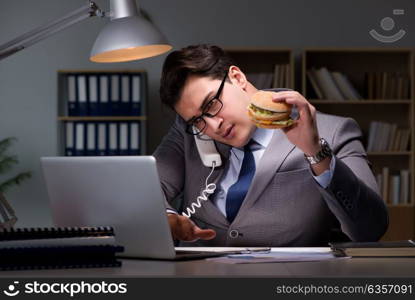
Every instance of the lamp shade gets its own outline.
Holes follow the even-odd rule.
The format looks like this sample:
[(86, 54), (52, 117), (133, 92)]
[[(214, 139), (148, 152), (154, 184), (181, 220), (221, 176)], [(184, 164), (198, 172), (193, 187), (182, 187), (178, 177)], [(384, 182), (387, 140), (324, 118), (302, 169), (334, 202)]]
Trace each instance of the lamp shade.
[(107, 24), (104, 27), (99, 34), (95, 42), (91, 51), (90, 60), (94, 62), (105, 63), (118, 62), (122, 62), (146, 58), (158, 55), (168, 51), (172, 48), (160, 31), (140, 14), (121, 18), (113, 19)]

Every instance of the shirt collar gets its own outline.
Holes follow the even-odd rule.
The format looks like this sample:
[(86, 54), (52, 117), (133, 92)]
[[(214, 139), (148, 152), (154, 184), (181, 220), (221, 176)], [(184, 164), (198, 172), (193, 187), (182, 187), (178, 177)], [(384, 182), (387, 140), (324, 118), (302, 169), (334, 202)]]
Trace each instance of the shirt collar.
[(274, 129), (256, 128), (251, 138), (263, 148), (269, 147), (268, 146), (272, 138), (274, 131)]
[[(252, 139), (258, 144), (260, 149), (266, 149), (269, 144), (272, 138), (274, 131), (274, 129), (273, 129), (256, 128), (251, 138)], [(231, 150), (237, 157), (238, 159), (242, 159), (244, 151), (243, 152), (243, 147), (241, 148), (232, 147)]]

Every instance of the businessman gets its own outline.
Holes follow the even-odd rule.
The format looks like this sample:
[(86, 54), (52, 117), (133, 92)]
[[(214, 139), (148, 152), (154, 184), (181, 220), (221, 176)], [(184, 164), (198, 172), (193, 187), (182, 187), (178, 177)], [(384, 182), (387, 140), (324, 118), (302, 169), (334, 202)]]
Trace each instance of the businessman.
[[(219, 46), (207, 45), (195, 45), (170, 53), (164, 62), (161, 79), (160, 94), (162, 102), (177, 112), (177, 119), (154, 153), (162, 186), (168, 205), (168, 217), (173, 237), (184, 245), (217, 246), (326, 246), (328, 242), (340, 239), (356, 241), (377, 241), (385, 232), (388, 225), (388, 215), (371, 170), (361, 141), (362, 135), (357, 123), (352, 119), (319, 113), (300, 93), (291, 90), (275, 89), (273, 101), (282, 101), (294, 105), (297, 112), (295, 124), (285, 129), (257, 129), (246, 115), (251, 96), (258, 90), (248, 81), (244, 73)], [(222, 160), (222, 165), (212, 169), (203, 165), (194, 138), (203, 134), (213, 140)], [(188, 219), (168, 204), (181, 197), (182, 210), (190, 207), (211, 182), (216, 184), (216, 189)]]

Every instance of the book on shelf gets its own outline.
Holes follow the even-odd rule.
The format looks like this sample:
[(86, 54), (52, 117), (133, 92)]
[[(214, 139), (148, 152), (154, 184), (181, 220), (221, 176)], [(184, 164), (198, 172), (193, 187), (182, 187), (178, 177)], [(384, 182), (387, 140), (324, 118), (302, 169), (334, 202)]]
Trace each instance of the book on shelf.
[(323, 94), (322, 90), (318, 84), (317, 81), (315, 73), (315, 69), (311, 69), (306, 72), (308, 80), (309, 78), (310, 83), (316, 94), (318, 99), (326, 99), (327, 97)]
[(409, 146), (410, 138), (410, 128), (398, 128), (398, 125), (395, 123), (390, 123), (379, 121), (370, 122), (366, 148), (367, 152), (397, 151), (407, 151)]
[(247, 73), (247, 77), (250, 82), (258, 89), (282, 88), (291, 88), (290, 77), (290, 69), (288, 64), (275, 64), (273, 67), (273, 71), (269, 71), (251, 72)]
[[(306, 73), (308, 79), (316, 95), (319, 99), (325, 99), (337, 101), (352, 100), (363, 100), (363, 97), (352, 83), (346, 74), (336, 71), (329, 71), (327, 67), (316, 68), (312, 67)], [(366, 72), (365, 77), (366, 95), (367, 99), (410, 99), (410, 80), (409, 76), (401, 73), (393, 72)]]
[(326, 67), (321, 67), (323, 68), (316, 69), (314, 74), (316, 75), (317, 82), (323, 91), (323, 93), (328, 100), (341, 101), (342, 101), (346, 100), (341, 93), (336, 84), (332, 76)]
[(290, 66), (289, 64), (286, 64), (284, 65), (285, 69), (285, 81), (283, 86), (282, 87), (288, 88), (292, 88), (290, 77), (291, 77)]
[(325, 67), (317, 68), (313, 68), (308, 69), (306, 73), (310, 83), (318, 98), (322, 99), (338, 101), (353, 100), (359, 100), (363, 99), (363, 98), (354, 86), (346, 75), (340, 72), (336, 71), (330, 71)]
[(337, 256), (364, 257), (415, 257), (415, 244), (413, 240), (402, 240), (403, 241), (367, 242), (357, 242), (335, 243), (330, 243), (331, 248), (334, 254)]
[(247, 74), (248, 79), (256, 88), (261, 89), (268, 89), (272, 87), (273, 81), (273, 73), (271, 72), (254, 72), (256, 73), (251, 73)]
[(382, 174), (380, 173), (376, 174), (375, 173), (375, 177), (377, 185), (381, 194), (382, 194), (382, 185), (383, 187), (382, 180)]
[(273, 80), (272, 84), (272, 88), (276, 88), (280, 86), (281, 82), (280, 73), (281, 65), (277, 64), (275, 64), (274, 69)]
[(109, 227), (55, 227), (51, 228), (29, 228), (7, 229), (0, 231), (0, 270), (44, 269), (47, 268), (75, 268), (98, 267), (117, 267), (122, 264), (116, 259), (116, 253), (123, 251), (123, 247), (116, 244), (113, 228)]
[(390, 191), (389, 192), (389, 200), (390, 204), (395, 205), (401, 204), (400, 203), (400, 175), (390, 175), (389, 180)]
[(271, 88), (291, 88), (290, 77), (290, 65), (288, 64), (275, 64), (274, 69), (272, 84)]
[(410, 171), (406, 169), (402, 169), (404, 170), (400, 170), (400, 194), (399, 198), (401, 203), (406, 204), (410, 204), (410, 197), (409, 199), (410, 191), (410, 187), (411, 189), (410, 182)]
[(383, 167), (381, 173), (376, 174), (376, 180), (383, 199), (386, 204), (392, 205), (411, 204), (410, 195), (411, 186), (410, 181), (410, 172), (408, 169), (394, 170), (390, 170), (389, 167)]
[(400, 72), (393, 72), (379, 71), (377, 72), (366, 72), (365, 77), (367, 93), (367, 99), (410, 99), (410, 79), (408, 75)]
[(383, 169), (382, 167), (382, 185), (380, 188), (380, 189), (382, 193), (382, 199), (386, 202), (384, 203), (389, 203), (389, 169), (388, 167), (384, 167)]
[(331, 72), (331, 74), (338, 88), (343, 96), (344, 99), (349, 100), (362, 100), (363, 98), (355, 88), (352, 84), (349, 79), (345, 74), (338, 72)]

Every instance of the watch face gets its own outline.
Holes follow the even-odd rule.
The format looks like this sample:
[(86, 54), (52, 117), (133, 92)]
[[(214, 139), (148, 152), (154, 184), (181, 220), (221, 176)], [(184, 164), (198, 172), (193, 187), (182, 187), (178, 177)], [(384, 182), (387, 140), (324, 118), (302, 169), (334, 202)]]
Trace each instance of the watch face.
[(332, 153), (331, 149), (329, 145), (325, 139), (321, 138), (320, 141), (322, 149), (321, 150), (324, 154), (328, 155)]
[(325, 139), (321, 138), (319, 141), (321, 148), (321, 150), (314, 156), (305, 156), (307, 159), (311, 164), (315, 164), (321, 161), (327, 157), (331, 157), (332, 155), (332, 151), (328, 143)]

